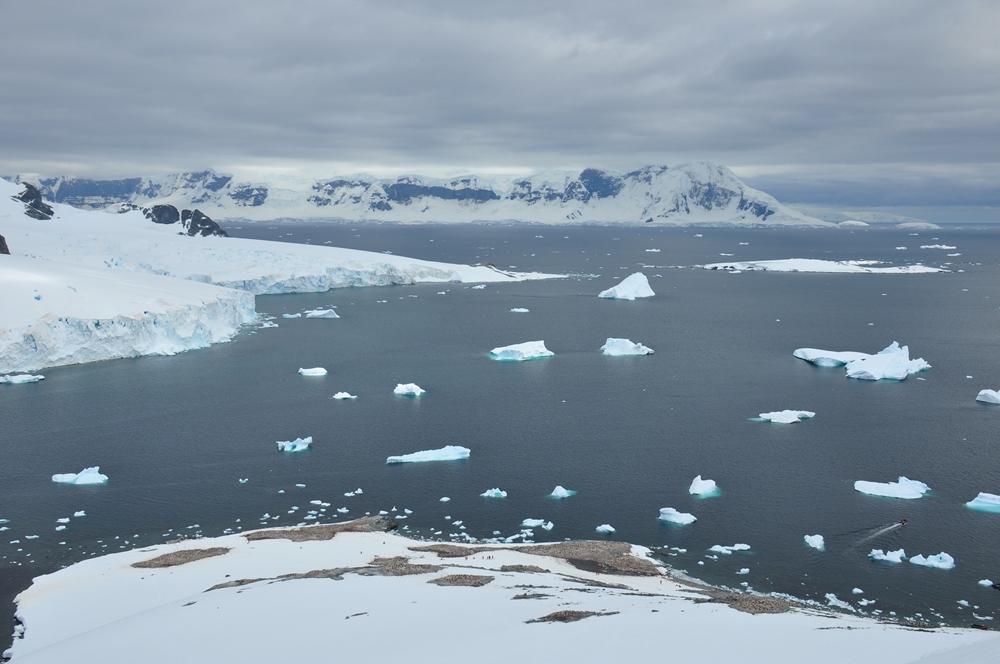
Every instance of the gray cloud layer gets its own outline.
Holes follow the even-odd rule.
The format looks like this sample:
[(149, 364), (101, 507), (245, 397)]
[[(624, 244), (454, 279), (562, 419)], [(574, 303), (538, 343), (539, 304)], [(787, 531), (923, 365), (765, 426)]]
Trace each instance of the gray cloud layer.
[(996, 179), (1000, 150), (1000, 44), (995, 35), (1000, 9), (996, 2), (903, 0), (818, 3), (808, 0), (751, 0), (695, 3), (638, 0), (553, 2), (352, 1), (135, 3), (106, 0), (72, 3), (45, 1), (6, 4), (0, 24), (0, 126), (4, 136), (0, 170), (116, 175), (211, 167), (347, 164), (404, 168), (432, 165), (473, 168), (606, 166), (614, 169), (703, 158), (729, 164), (755, 185), (798, 200), (880, 204), (933, 203), (970, 196), (979, 204), (1000, 205)]

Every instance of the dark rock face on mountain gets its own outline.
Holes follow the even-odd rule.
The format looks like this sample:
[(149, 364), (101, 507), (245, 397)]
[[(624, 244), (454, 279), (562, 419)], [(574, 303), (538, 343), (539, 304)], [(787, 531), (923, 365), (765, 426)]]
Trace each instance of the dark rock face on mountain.
[(118, 207), (119, 214), (137, 210), (142, 212), (146, 219), (158, 224), (168, 225), (180, 223), (185, 230), (185, 234), (192, 236), (213, 236), (228, 237), (226, 231), (210, 218), (198, 209), (192, 210), (187, 209), (179, 210), (174, 205), (164, 204), (154, 205), (150, 207), (140, 207), (133, 204), (125, 203)]
[(226, 237), (229, 235), (219, 225), (198, 209), (192, 211), (186, 209), (181, 212), (181, 221), (189, 236), (219, 236)]
[(0, 234), (0, 254), (6, 255), (10, 255), (10, 251), (6, 241), (4, 237)]
[(31, 184), (22, 183), (26, 190), (12, 198), (25, 204), (25, 214), (30, 217), (40, 220), (47, 220), (51, 219), (54, 212), (52, 207), (44, 202), (40, 190)]
[(173, 224), (178, 222), (182, 219), (177, 209), (172, 205), (155, 205), (150, 208), (142, 208), (145, 217), (158, 224)]

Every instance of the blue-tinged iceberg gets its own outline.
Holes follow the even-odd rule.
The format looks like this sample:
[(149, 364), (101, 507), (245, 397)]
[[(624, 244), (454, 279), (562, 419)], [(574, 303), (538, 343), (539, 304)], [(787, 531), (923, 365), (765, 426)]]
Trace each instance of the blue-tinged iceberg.
[(938, 554), (926, 557), (921, 554), (912, 557), (908, 560), (913, 564), (940, 569), (950, 570), (955, 568), (955, 561), (953, 557), (944, 552)]
[(702, 479), (702, 475), (698, 475), (692, 482), (689, 488), (689, 493), (701, 497), (708, 497), (718, 495), (719, 491), (716, 482), (710, 479)]
[(460, 460), (469, 458), (471, 450), (467, 448), (459, 446), (447, 446), (439, 449), (422, 451), (405, 455), (387, 457), (386, 462), (387, 464)]
[(107, 484), (109, 477), (99, 472), (100, 466), (95, 466), (86, 468), (79, 473), (56, 474), (51, 477), (53, 482), (80, 485)]
[(976, 498), (965, 504), (971, 509), (988, 512), (1000, 512), (1000, 495), (980, 492)]
[(680, 512), (674, 508), (668, 507), (660, 508), (659, 519), (662, 521), (682, 525), (686, 525), (692, 523), (696, 520), (696, 517), (689, 513)]
[(277, 441), (277, 448), (279, 451), (290, 452), (297, 452), (309, 449), (314, 439), (310, 436), (305, 438), (297, 438), (292, 441)]
[(653, 354), (654, 350), (639, 343), (633, 343), (631, 340), (622, 338), (607, 338), (606, 342), (600, 349), (604, 355), (613, 356), (621, 356), (644, 355)]
[(825, 541), (822, 535), (817, 534), (815, 535), (805, 535), (804, 538), (805, 543), (810, 547), (820, 551), (825, 551)]
[(864, 380), (903, 380), (908, 376), (931, 368), (931, 365), (921, 358), (910, 360), (908, 346), (901, 346), (895, 341), (884, 349), (873, 355), (851, 351), (829, 351), (811, 348), (801, 348), (794, 351), (793, 356), (819, 366), (833, 367), (846, 366), (846, 377)]
[(491, 359), (509, 361), (521, 361), (544, 358), (555, 355), (545, 347), (543, 340), (520, 343), (503, 347), (494, 348), (491, 352)]
[(904, 548), (894, 551), (884, 551), (880, 549), (873, 549), (869, 554), (869, 558), (874, 561), (878, 561), (894, 563), (900, 563), (906, 559)]

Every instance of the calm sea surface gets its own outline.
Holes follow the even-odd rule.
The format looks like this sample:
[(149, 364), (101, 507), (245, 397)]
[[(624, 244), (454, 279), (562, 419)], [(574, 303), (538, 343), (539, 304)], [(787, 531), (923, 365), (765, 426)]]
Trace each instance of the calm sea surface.
[[(715, 584), (781, 592), (825, 603), (828, 592), (845, 601), (876, 600), (863, 610), (957, 625), (998, 622), (1000, 591), (978, 585), (980, 579), (1000, 580), (1000, 515), (973, 511), (963, 505), (982, 491), (1000, 494), (1000, 408), (974, 402), (980, 388), (1000, 388), (1000, 231), (986, 231), (646, 229), (520, 226), (440, 227), (245, 224), (228, 228), (232, 235), (349, 247), (459, 263), (491, 261), (499, 267), (571, 274), (561, 280), (486, 285), (452, 284), (339, 290), (326, 293), (257, 297), (257, 311), (275, 317), (276, 328), (248, 328), (230, 343), (174, 356), (119, 360), (45, 371), (41, 384), (0, 387), (0, 519), (0, 595), (6, 627), (12, 625), (12, 598), (36, 576), (88, 557), (186, 536), (214, 536), (232, 530), (330, 521), (393, 509), (414, 536), (446, 540), (514, 535), (526, 517), (551, 520), (553, 530), (534, 529), (534, 541), (595, 537), (598, 524), (612, 524), (615, 538), (654, 547), (671, 566)], [(934, 367), (901, 383), (848, 380), (841, 369), (818, 369), (791, 356), (798, 346), (876, 352), (896, 340)], [(952, 273), (923, 275), (726, 274), (691, 267), (705, 262), (795, 257), (946, 265)], [(893, 481), (902, 475), (925, 482), (933, 491), (919, 501), (877, 498), (855, 492), (854, 480)], [(905, 549), (906, 555), (948, 553), (957, 561), (952, 571), (870, 562), (870, 549)], [(639, 269), (648, 276), (657, 297), (629, 302), (598, 299), (597, 293)], [(469, 447), (470, 460), (386, 466), (385, 457), (448, 445)], [(487, 357), (492, 347), (542, 339), (555, 357), (529, 362), (495, 362)], [(611, 358), (598, 351), (607, 337), (626, 337), (656, 349), (651, 357)], [(107, 486), (55, 485), (50, 476), (94, 465), (111, 477)], [(761, 412), (786, 409), (815, 410), (816, 418), (793, 426), (750, 421)], [(701, 500), (688, 494), (689, 482), (698, 474), (717, 481), (722, 495)], [(282, 314), (336, 305), (338, 320), (282, 319)], [(693, 513), (697, 522), (679, 528), (656, 519), (662, 506)], [(274, 442), (308, 436), (316, 441), (307, 453), (279, 453)], [(394, 385), (413, 381), (428, 391), (418, 399), (392, 395)], [(707, 558), (711, 545), (750, 544), (749, 551)], [(557, 484), (579, 493), (561, 502), (546, 497)], [(296, 369), (317, 366), (330, 370), (323, 378), (303, 378)], [(806, 534), (825, 535), (824, 553), (805, 546)], [(479, 497), (493, 486), (509, 492), (505, 500)], [(874, 536), (878, 529), (904, 518), (908, 525)], [(330, 399), (341, 389), (359, 396), (351, 402)], [(922, 244), (951, 244), (956, 250), (919, 249)], [(57, 532), (58, 519), (86, 511)]]

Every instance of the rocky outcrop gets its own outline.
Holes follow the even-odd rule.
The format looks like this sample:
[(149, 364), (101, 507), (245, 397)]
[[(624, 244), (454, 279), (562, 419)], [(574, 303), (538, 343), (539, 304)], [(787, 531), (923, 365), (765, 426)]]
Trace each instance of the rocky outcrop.
[(229, 235), (218, 224), (198, 209), (192, 210), (185, 209), (180, 212), (181, 221), (189, 236), (219, 236), (226, 237)]
[(197, 209), (191, 210), (187, 209), (179, 210), (174, 205), (160, 204), (149, 207), (141, 207), (134, 204), (126, 203), (118, 207), (119, 214), (137, 210), (142, 212), (146, 219), (158, 224), (168, 225), (180, 223), (188, 236), (213, 236), (228, 237), (227, 232), (209, 217)]
[(40, 190), (33, 185), (28, 183), (22, 183), (25, 188), (25, 190), (12, 198), (25, 204), (25, 214), (30, 217), (40, 220), (47, 220), (51, 219), (54, 212), (53, 208), (44, 202)]
[(5, 239), (1, 234), (0, 236), (0, 254), (10, 255), (10, 251)]

